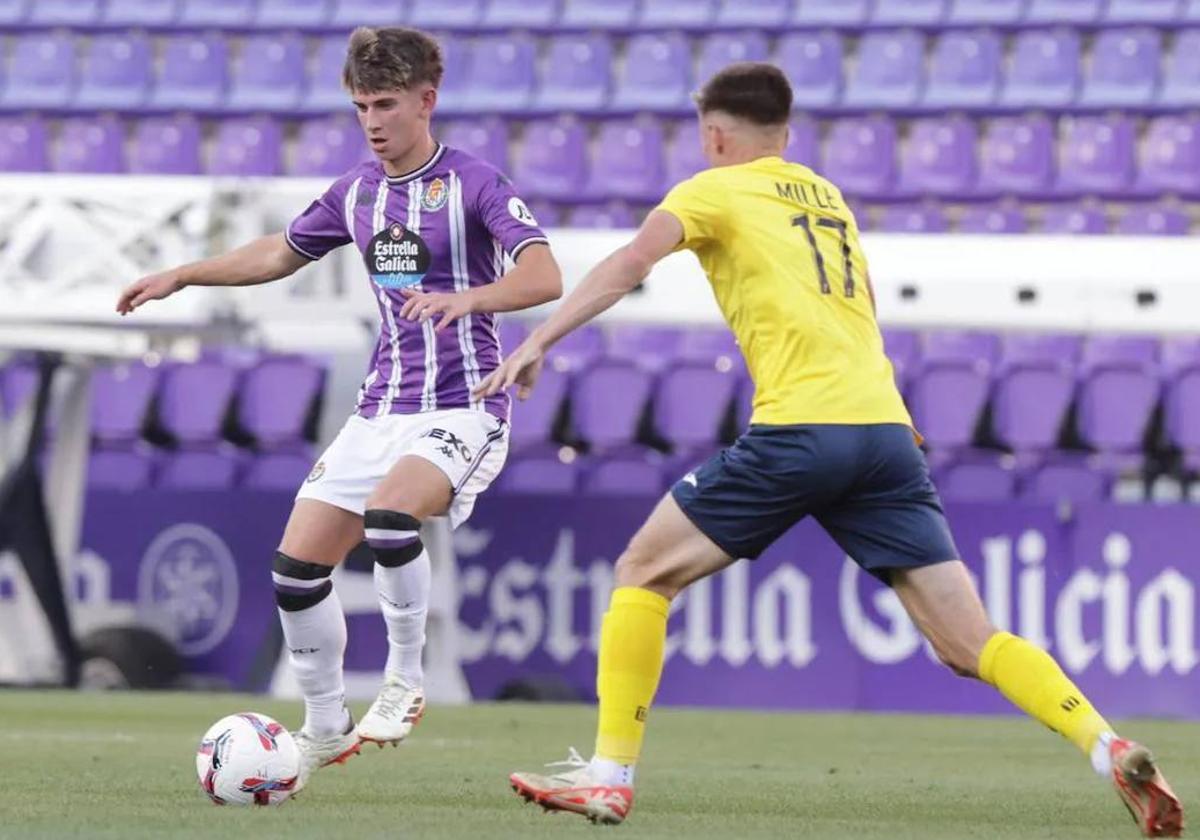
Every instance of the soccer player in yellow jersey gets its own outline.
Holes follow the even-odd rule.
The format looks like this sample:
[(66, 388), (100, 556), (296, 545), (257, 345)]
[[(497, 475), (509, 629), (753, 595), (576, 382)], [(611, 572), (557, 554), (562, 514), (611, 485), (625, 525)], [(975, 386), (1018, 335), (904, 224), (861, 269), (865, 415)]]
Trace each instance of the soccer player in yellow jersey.
[(479, 387), (487, 395), (515, 384), (523, 398), (537, 381), (546, 349), (635, 289), (659, 260), (680, 248), (695, 252), (744, 354), (756, 388), (751, 427), (735, 444), (674, 485), (616, 563), (616, 586), (602, 626), (598, 668), (599, 724), (594, 757), (589, 763), (574, 755), (564, 771), (512, 774), (515, 791), (548, 809), (576, 812), (603, 823), (620, 823), (632, 806), (634, 768), (641, 750), (645, 723), (660, 677), (670, 600), (689, 584), (744, 558), (754, 558), (797, 521), (811, 514), (858, 565), (891, 585), (915, 623), (950, 670), (998, 688), (1016, 706), (1079, 746), (1099, 774), (1110, 778), (1145, 836), (1177, 836), (1182, 829), (1182, 808), (1145, 747), (1120, 738), (1046, 652), (990, 623), (955, 546), (883, 347), (855, 220), (838, 188), (805, 167), (782, 160), (793, 94), (784, 75), (770, 64), (735, 64), (718, 73), (697, 96), (704, 152), (713, 167), (674, 187), (633, 238), (594, 268), (555, 313)]

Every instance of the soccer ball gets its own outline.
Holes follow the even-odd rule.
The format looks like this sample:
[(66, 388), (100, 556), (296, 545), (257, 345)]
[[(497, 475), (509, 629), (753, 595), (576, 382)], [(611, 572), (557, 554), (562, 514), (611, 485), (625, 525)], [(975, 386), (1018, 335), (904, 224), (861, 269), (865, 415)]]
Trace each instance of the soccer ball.
[(280, 724), (268, 716), (257, 713), (240, 713), (223, 718), (210, 727), (201, 740), (196, 757), (196, 767), (200, 786), (214, 803), (220, 805), (277, 805), (287, 800), (295, 790), (300, 769), (300, 753), (290, 733)]

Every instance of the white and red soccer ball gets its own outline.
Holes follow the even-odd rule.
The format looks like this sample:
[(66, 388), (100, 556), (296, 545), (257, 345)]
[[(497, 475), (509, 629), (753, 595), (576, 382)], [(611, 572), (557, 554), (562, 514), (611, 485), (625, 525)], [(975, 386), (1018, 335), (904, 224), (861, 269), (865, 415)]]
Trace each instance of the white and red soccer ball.
[(283, 726), (268, 716), (257, 713), (240, 713), (220, 719), (204, 735), (197, 751), (196, 768), (201, 787), (214, 803), (220, 805), (277, 805), (287, 800), (296, 789), (300, 768), (300, 755), (292, 736)]

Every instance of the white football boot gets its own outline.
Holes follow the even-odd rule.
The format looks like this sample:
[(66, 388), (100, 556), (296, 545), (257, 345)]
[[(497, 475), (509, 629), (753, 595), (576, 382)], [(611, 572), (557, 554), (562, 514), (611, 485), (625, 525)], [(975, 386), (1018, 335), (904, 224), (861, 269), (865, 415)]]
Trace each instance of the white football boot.
[(361, 752), (353, 718), (345, 731), (326, 736), (315, 736), (302, 729), (293, 733), (293, 739), (300, 753), (301, 763), (299, 777), (295, 789), (296, 793), (303, 788), (314, 771), (328, 765), (345, 763), (350, 757)]
[(408, 685), (397, 677), (388, 676), (378, 696), (358, 725), (357, 736), (360, 741), (376, 743), (382, 748), (383, 744), (390, 743), (394, 746), (405, 739), (425, 713), (425, 702), (423, 688)]

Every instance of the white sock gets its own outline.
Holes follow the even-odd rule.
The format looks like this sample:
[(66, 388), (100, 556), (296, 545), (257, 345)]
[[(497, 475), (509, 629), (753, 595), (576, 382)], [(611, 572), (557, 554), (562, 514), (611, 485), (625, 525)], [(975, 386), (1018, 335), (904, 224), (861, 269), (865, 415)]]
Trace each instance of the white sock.
[(1112, 731), (1106, 731), (1099, 734), (1096, 741), (1091, 750), (1090, 759), (1093, 769), (1098, 775), (1107, 780), (1111, 777), (1113, 767), (1108, 745), (1117, 737)]
[(422, 655), (425, 642), (425, 630), (431, 590), (431, 561), (427, 551), (423, 550), (416, 558), (398, 567), (389, 567), (376, 563), (374, 567), (374, 580), (387, 630), (389, 649), (384, 678), (397, 678), (410, 687), (421, 687), (423, 683)]
[(621, 764), (615, 761), (597, 756), (593, 756), (589, 762), (588, 769), (593, 778), (605, 785), (610, 785), (632, 786), (634, 781), (635, 765), (629, 764)]
[(306, 712), (304, 730), (317, 737), (343, 733), (349, 724), (349, 714), (345, 706), (345, 693), (343, 675), (343, 660), (347, 637), (345, 617), (335, 589), (318, 603), (305, 609), (292, 611), (280, 609), (279, 613), (291, 665), (303, 693)]

